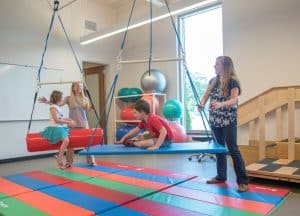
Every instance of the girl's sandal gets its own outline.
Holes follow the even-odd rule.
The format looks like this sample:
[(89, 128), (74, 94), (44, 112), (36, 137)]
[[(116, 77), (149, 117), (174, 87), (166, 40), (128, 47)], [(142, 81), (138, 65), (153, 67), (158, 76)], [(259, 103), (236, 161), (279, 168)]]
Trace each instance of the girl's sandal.
[(59, 169), (65, 169), (65, 166), (64, 166), (62, 161), (60, 161), (58, 155), (54, 155), (54, 159), (55, 158)]
[(65, 170), (65, 167), (62, 162), (57, 162), (58, 164), (58, 168), (63, 170), (64, 168)]
[(97, 166), (97, 164), (94, 160), (93, 162), (89, 164), (89, 165), (93, 167)]
[(95, 160), (96, 159), (94, 159), (90, 157), (87, 158), (87, 163), (88, 165), (93, 167), (97, 166), (97, 164)]
[(72, 166), (73, 165), (69, 162), (67, 162), (65, 166), (65, 168), (71, 168)]

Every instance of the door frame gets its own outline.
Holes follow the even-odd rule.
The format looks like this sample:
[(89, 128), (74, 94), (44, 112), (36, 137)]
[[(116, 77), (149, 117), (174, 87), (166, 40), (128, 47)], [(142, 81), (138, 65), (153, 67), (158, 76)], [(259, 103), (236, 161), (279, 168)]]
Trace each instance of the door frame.
[[(99, 93), (98, 91), (99, 98), (99, 110), (98, 114), (100, 115), (101, 111), (102, 113), (105, 107), (105, 94), (106, 96), (105, 87), (105, 73), (104, 75), (105, 66), (100, 64), (92, 67), (84, 68), (83, 68), (85, 76), (85, 80), (88, 75), (97, 74), (98, 74), (98, 84)], [(106, 119), (104, 118), (103, 117), (100, 124), (101, 128), (104, 128), (106, 125)]]

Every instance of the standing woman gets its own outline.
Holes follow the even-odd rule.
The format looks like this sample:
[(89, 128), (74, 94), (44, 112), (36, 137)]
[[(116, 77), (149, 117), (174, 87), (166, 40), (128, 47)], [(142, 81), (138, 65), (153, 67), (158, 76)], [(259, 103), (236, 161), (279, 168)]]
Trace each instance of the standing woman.
[[(72, 83), (70, 96), (65, 98), (65, 103), (68, 104), (69, 110), (69, 118), (73, 120), (76, 124), (74, 128), (73, 129), (89, 128), (88, 122), (87, 119), (86, 111), (91, 111), (92, 109), (87, 98), (84, 95), (82, 87), (80, 83)], [(66, 157), (67, 159), (67, 164), (69, 161), (69, 167), (71, 167), (73, 163), (74, 154), (74, 150), (72, 149), (68, 149)], [(94, 156), (93, 156), (87, 155), (89, 156), (86, 156), (87, 163), (93, 166), (97, 165), (96, 164)]]
[[(237, 119), (238, 97), (241, 93), (241, 89), (240, 84), (235, 73), (233, 62), (231, 58), (227, 56), (221, 56), (216, 59), (215, 67), (216, 77), (212, 78), (198, 108), (201, 112), (209, 97), (210, 101), (209, 110), (209, 119), (212, 130), (218, 143), (222, 145), (226, 144), (233, 161), (234, 170), (237, 178), (238, 190), (240, 192), (244, 192), (248, 190), (248, 180), (243, 159), (237, 144)], [(227, 160), (226, 153), (216, 154), (217, 160), (217, 176), (206, 182), (209, 184), (214, 184), (224, 182), (227, 180)]]
[[(63, 106), (67, 104), (69, 108), (69, 118), (73, 120), (75, 122), (75, 126), (71, 129), (76, 129), (89, 128), (88, 122), (87, 119), (86, 111), (91, 111), (92, 109), (87, 98), (84, 95), (82, 87), (80, 83), (74, 82), (76, 83), (72, 83), (70, 96), (65, 97), (61, 103), (60, 102), (60, 106)], [(66, 164), (66, 168), (70, 167), (73, 165), (74, 153), (74, 149), (70, 148), (68, 148), (66, 154), (66, 158), (67, 162)], [(86, 158), (88, 164), (93, 165), (91, 166), (96, 166), (96, 164), (94, 156), (90, 156), (89, 154)], [(45, 97), (41, 97), (40, 99), (39, 97), (39, 102), (49, 104), (49, 102)]]

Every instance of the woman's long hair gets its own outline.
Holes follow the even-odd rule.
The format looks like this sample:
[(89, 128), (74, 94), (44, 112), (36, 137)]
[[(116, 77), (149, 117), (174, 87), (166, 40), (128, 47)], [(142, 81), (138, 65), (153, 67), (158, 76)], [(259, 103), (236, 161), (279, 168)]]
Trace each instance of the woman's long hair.
[[(219, 56), (216, 61), (220, 61), (222, 63), (223, 67), (224, 70), (222, 75), (220, 77), (220, 85), (221, 95), (225, 96), (229, 96), (230, 94), (230, 92), (228, 90), (228, 85), (230, 78), (239, 82), (238, 78), (237, 78), (233, 63), (232, 59), (228, 56)], [(241, 86), (240, 88), (239, 95), (241, 94)]]
[(74, 82), (76, 83), (72, 83), (70, 96), (69, 103), (70, 108), (73, 108), (78, 107), (78, 103), (79, 101), (81, 107), (82, 105), (86, 110), (89, 106), (89, 103), (87, 99), (84, 94), (83, 90), (82, 89), (79, 93), (79, 96), (76, 101), (76, 95), (74, 89), (74, 88), (76, 85), (80, 85), (81, 84)]

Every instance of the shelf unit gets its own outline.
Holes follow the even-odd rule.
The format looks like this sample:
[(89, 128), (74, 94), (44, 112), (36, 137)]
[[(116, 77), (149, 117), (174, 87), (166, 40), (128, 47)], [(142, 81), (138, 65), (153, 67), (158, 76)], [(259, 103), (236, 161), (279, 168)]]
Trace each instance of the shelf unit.
[[(118, 96), (114, 97), (114, 108), (113, 106), (114, 112), (114, 134), (116, 134), (117, 128), (124, 124), (138, 124), (140, 120), (122, 120), (120, 116), (121, 112), (125, 107), (131, 106), (136, 102), (125, 102), (121, 100), (122, 98), (137, 97), (141, 97), (148, 96), (152, 97), (152, 101), (157, 100), (158, 100), (158, 108), (155, 107), (155, 103), (152, 102), (152, 107), (150, 108), (152, 112), (158, 115), (162, 115), (162, 107), (163, 105), (166, 101), (166, 94), (160, 93), (147, 93), (143, 94), (134, 95), (126, 96)], [(116, 140), (116, 135), (115, 137), (115, 142)]]

